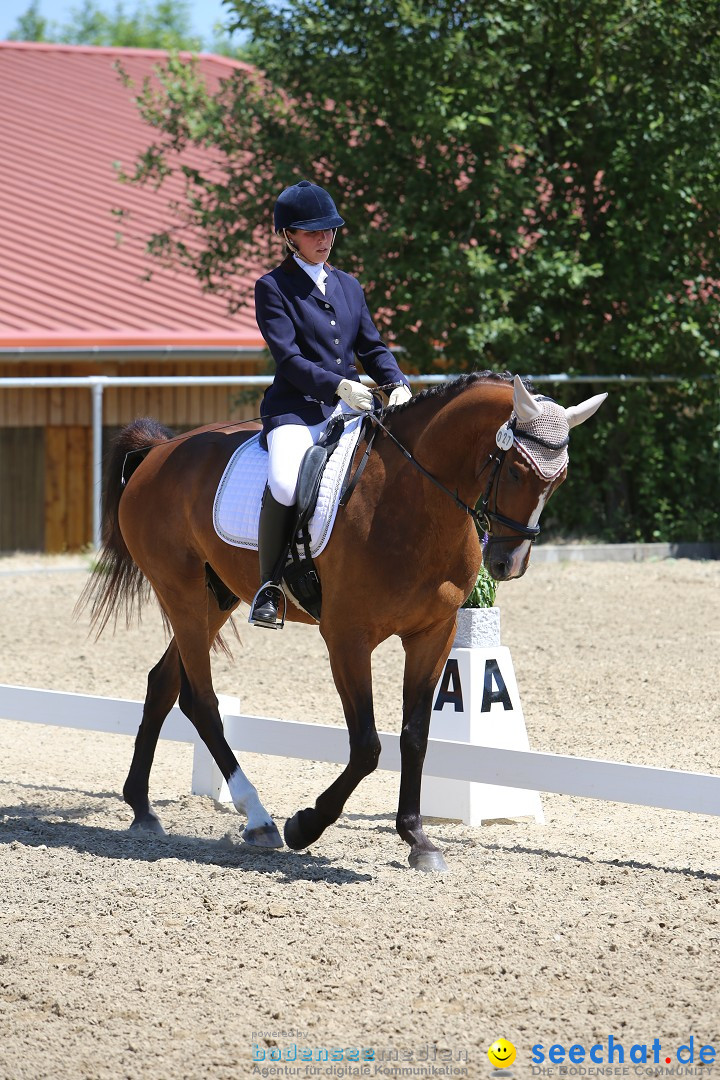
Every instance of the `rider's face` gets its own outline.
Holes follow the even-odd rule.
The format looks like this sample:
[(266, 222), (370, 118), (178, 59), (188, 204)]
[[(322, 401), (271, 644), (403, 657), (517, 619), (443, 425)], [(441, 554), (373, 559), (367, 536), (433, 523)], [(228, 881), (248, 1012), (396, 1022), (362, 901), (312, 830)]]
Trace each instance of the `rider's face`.
[(333, 240), (333, 229), (315, 231), (295, 230), (288, 229), (287, 232), (298, 250), (298, 253), (303, 260), (311, 264), (320, 264), (326, 261), (331, 249)]

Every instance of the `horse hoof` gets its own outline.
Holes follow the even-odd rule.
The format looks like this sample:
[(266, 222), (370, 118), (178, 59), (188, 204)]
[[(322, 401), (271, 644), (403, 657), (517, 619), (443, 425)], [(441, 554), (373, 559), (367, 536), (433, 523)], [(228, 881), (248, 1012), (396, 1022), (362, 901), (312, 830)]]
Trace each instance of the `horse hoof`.
[(286, 845), (293, 850), (301, 850), (308, 846), (302, 833), (299, 822), (300, 812), (297, 812), (293, 817), (286, 820), (284, 827), (284, 837)]
[(448, 872), (449, 869), (440, 850), (429, 851), (411, 852), (408, 859), (410, 867), (418, 871), (427, 873), (436, 872)]
[(274, 849), (283, 847), (283, 841), (275, 824), (271, 822), (270, 824), (264, 825), (254, 829), (250, 829), (246, 827), (242, 834), (242, 838), (245, 843), (262, 848)]
[(298, 812), (291, 818), (287, 819), (284, 828), (285, 843), (293, 850), (307, 849), (317, 841), (332, 821), (323, 816), (314, 808), (307, 808)]
[(130, 833), (146, 833), (161, 836), (166, 836), (167, 834), (162, 825), (159, 819), (154, 813), (151, 812), (141, 817), (136, 816), (129, 828)]

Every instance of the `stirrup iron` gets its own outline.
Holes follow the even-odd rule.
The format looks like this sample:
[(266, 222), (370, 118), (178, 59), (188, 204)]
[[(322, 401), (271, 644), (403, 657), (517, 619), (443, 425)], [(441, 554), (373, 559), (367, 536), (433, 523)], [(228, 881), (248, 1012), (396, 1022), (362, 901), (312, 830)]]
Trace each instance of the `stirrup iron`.
[[(284, 629), (287, 604), (287, 599), (283, 589), (280, 585), (273, 581), (269, 581), (262, 584), (255, 595), (252, 602), (248, 619), (248, 624), (271, 629)], [(280, 611), (280, 599), (282, 602), (282, 613), (281, 618), (273, 623), (263, 620), (254, 618), (253, 614), (260, 595), (264, 592), (270, 590), (274, 590), (278, 595), (278, 602), (277, 607)]]

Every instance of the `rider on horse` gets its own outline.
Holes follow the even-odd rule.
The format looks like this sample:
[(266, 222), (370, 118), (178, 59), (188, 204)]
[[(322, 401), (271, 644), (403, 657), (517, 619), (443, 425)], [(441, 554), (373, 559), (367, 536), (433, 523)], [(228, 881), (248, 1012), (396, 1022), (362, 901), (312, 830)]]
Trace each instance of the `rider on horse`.
[(273, 629), (276, 625), (283, 567), (281, 563), (295, 516), (296, 490), (300, 466), (307, 449), (318, 441), (333, 417), (343, 412), (370, 411), (374, 398), (360, 381), (355, 359), (378, 385), (394, 384), (388, 405), (397, 405), (411, 398), (409, 384), (375, 328), (359, 281), (327, 263), (337, 229), (344, 224), (328, 191), (304, 179), (282, 191), (274, 208), (274, 231), (283, 236), (288, 251), (283, 263), (257, 281), (255, 288), (256, 319), (276, 365), (275, 378), (264, 394), (261, 409), (263, 424), (262, 440), (269, 452), (268, 478), (261, 509), (258, 534), (261, 587), (254, 600), (248, 622)]

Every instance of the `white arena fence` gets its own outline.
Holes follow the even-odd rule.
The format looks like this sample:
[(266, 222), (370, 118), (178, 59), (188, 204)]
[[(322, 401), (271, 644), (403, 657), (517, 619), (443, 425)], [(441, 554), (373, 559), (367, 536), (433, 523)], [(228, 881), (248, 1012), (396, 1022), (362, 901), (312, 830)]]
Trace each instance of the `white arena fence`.
[[(494, 785), (720, 816), (720, 776), (531, 751), (508, 750), (430, 738), (424, 774), (459, 781)], [(138, 702), (0, 684), (0, 719), (135, 736), (139, 726), (143, 705)], [(220, 696), (219, 705), (228, 742), (234, 751), (345, 764), (348, 759), (348, 737), (346, 728), (238, 714), (239, 700)], [(192, 793), (222, 798), (222, 776), (188, 719), (175, 706), (162, 727), (161, 738), (194, 745)], [(399, 735), (380, 732), (382, 748), (379, 769), (400, 771)]]
[[(236, 376), (112, 376), (94, 375), (82, 377), (14, 377), (0, 378), (0, 389), (86, 389), (92, 394), (93, 470), (93, 545), (98, 550), (101, 544), (102, 498), (102, 453), (103, 395), (106, 388), (221, 386), (234, 386), (246, 389), (267, 387), (272, 381), (271, 375)], [(594, 376), (561, 374), (530, 376), (536, 385), (547, 383), (591, 383), (624, 384), (650, 382), (662, 383), (682, 381), (682, 377), (671, 375), (644, 376), (612, 375)], [(412, 385), (428, 386), (456, 379), (456, 374), (407, 376)], [(360, 377), (364, 383), (372, 385), (372, 380), (364, 375)]]

